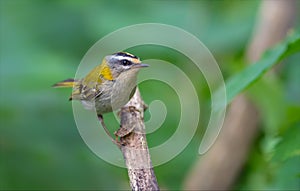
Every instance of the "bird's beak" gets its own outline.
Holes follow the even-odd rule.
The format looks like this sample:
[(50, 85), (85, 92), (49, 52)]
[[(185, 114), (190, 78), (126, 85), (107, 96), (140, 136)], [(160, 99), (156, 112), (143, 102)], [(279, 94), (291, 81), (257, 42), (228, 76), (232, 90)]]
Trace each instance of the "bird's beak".
[(149, 65), (148, 64), (140, 63), (141, 64), (137, 64), (133, 65), (133, 68), (138, 68), (149, 67)]

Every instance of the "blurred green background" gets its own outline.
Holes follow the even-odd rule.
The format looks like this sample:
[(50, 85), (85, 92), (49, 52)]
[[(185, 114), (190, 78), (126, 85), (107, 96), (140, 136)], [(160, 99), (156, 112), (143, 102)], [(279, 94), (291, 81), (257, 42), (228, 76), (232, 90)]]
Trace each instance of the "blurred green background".
[[(211, 51), (219, 64), (225, 79), (237, 72), (245, 66), (244, 52), (253, 32), (260, 1), (112, 1), (89, 1), (1, 0), (0, 9), (1, 32), (0, 119), (1, 124), (0, 143), (0, 189), (110, 189), (130, 189), (126, 169), (119, 168), (106, 163), (91, 152), (80, 137), (73, 119), (71, 102), (67, 102), (71, 89), (54, 89), (50, 86), (59, 81), (74, 76), (81, 59), (89, 48), (103, 36), (120, 28), (137, 23), (154, 22), (173, 25), (188, 31), (200, 39)], [(299, 120), (300, 102), (299, 54), (288, 58), (280, 69), (278, 76), (265, 81), (260, 81), (249, 89), (253, 100), (257, 104), (263, 117), (260, 135), (254, 145), (247, 164), (235, 186), (236, 189), (255, 188), (259, 189), (274, 188), (299, 188), (299, 161), (299, 155), (285, 158), (289, 150), (298, 144), (300, 124)], [(185, 58), (173, 50), (155, 46), (143, 46), (130, 49), (131, 53), (138, 55), (141, 59), (160, 58), (176, 64), (188, 75), (195, 85), (201, 101), (201, 121), (197, 133), (186, 149), (170, 162), (155, 168), (155, 171), (160, 187), (166, 189), (182, 189), (184, 178), (198, 157), (198, 149), (210, 111), (210, 93), (204, 78), (189, 64), (184, 66)], [(161, 99), (166, 105), (169, 112), (166, 120), (160, 130), (148, 136), (149, 147), (158, 145), (168, 139), (175, 130), (179, 115), (178, 100), (173, 91), (162, 83), (149, 81), (141, 84), (140, 89), (147, 104), (156, 99)], [(279, 140), (284, 140), (278, 147), (274, 147)], [(113, 116), (109, 114), (106, 119), (110, 121)], [(146, 113), (146, 119), (150, 117), (150, 113)], [(112, 131), (116, 130), (117, 126), (113, 126)], [(296, 23), (300, 23), (298, 15)], [(270, 159), (270, 155), (277, 157)]]

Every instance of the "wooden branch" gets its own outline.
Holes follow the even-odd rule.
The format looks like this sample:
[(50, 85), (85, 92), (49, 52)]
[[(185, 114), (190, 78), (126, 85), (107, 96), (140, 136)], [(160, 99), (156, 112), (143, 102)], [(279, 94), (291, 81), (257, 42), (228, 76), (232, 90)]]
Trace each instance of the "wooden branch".
[(236, 97), (229, 110), (223, 126), (217, 140), (209, 151), (197, 161), (192, 170), (187, 177), (185, 184), (185, 190), (230, 190), (234, 182), (244, 163), (247, 159), (247, 154), (252, 142), (252, 138), (256, 136), (258, 119), (258, 115), (255, 108), (246, 98), (243, 94)]
[(144, 111), (146, 107), (140, 95), (138, 88), (137, 87), (135, 94), (131, 99), (121, 110), (120, 114), (121, 122), (121, 126), (119, 130), (114, 134), (120, 138), (121, 146), (120, 146), (128, 171), (128, 173), (132, 190), (160, 190), (154, 173), (146, 140), (145, 127), (143, 120), (144, 118)]

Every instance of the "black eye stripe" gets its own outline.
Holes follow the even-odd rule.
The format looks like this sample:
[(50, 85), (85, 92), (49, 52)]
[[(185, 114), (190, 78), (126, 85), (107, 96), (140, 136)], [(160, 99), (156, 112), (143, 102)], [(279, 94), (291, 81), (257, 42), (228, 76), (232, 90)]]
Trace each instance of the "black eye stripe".
[(122, 62), (120, 63), (124, 66), (127, 66), (132, 65), (132, 62), (128, 60), (124, 59), (120, 61)]

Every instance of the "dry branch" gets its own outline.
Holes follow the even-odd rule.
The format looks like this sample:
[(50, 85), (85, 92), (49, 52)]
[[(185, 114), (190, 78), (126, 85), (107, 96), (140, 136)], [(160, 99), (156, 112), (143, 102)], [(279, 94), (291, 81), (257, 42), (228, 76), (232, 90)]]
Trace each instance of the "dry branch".
[(144, 113), (145, 105), (141, 97), (139, 91), (137, 87), (135, 94), (131, 99), (121, 110), (120, 114), (121, 122), (121, 126), (119, 130), (114, 134), (120, 138), (121, 145), (120, 148), (122, 152), (128, 172), (130, 183), (132, 190), (159, 190), (158, 184), (154, 173), (147, 144), (145, 131), (144, 118)]

